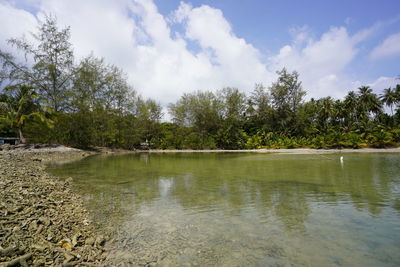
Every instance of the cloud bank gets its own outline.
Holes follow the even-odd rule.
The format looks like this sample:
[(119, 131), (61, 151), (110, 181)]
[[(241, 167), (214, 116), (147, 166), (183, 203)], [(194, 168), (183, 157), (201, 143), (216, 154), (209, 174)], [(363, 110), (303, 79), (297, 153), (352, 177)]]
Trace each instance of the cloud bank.
[[(217, 90), (227, 86), (237, 87), (246, 92), (250, 92), (256, 83), (263, 83), (268, 87), (276, 78), (276, 70), (286, 67), (290, 70), (297, 70), (309, 97), (321, 97), (329, 95), (340, 98), (349, 90), (354, 89), (362, 83), (346, 76), (346, 69), (358, 54), (359, 50), (358, 46), (368, 35), (371, 29), (365, 29), (351, 36), (345, 27), (333, 27), (316, 39), (306, 27), (292, 30), (292, 43), (283, 46), (276, 54), (266, 59), (265, 55), (246, 40), (237, 36), (221, 10), (205, 5), (194, 7), (189, 4), (182, 2), (170, 16), (166, 17), (161, 14), (152, 0), (120, 0), (116, 1), (102, 0), (34, 0), (18, 1), (18, 5), (11, 1), (7, 2), (0, 0), (0, 23), (2, 27), (0, 34), (0, 48), (8, 50), (5, 40), (33, 31), (46, 13), (56, 14), (60, 25), (70, 25), (72, 34), (71, 39), (78, 59), (93, 53), (124, 69), (136, 90), (146, 97), (151, 97), (165, 105), (178, 99), (183, 93), (198, 90)], [(397, 53), (400, 35), (392, 35), (371, 53), (371, 57), (376, 58), (384, 56), (389, 47), (393, 53)]]

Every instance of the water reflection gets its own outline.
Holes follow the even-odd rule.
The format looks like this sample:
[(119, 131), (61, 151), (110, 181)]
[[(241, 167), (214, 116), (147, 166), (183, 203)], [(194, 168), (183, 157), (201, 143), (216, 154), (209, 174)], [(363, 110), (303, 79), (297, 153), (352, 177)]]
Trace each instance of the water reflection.
[[(135, 256), (121, 254), (120, 256), (135, 263), (155, 257), (173, 265), (197, 262), (201, 264), (243, 265), (288, 264), (310, 265), (308, 263), (358, 265), (389, 265), (400, 263), (400, 257), (392, 254), (399, 250), (400, 176), (400, 157), (395, 154), (346, 154), (344, 161), (340, 160), (340, 155), (218, 154), (138, 154), (118, 156), (96, 156), (82, 161), (52, 169), (57, 175), (74, 176), (78, 187), (87, 197), (89, 207), (95, 212), (97, 220), (122, 238), (120, 251), (136, 247)], [(158, 251), (161, 247), (169, 247), (169, 253)]]

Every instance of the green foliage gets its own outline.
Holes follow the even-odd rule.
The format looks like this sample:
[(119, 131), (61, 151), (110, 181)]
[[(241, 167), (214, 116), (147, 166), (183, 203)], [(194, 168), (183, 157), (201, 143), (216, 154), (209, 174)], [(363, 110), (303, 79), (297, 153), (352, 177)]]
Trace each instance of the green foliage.
[[(56, 111), (65, 110), (68, 103), (68, 87), (72, 76), (73, 60), (73, 52), (69, 41), (70, 35), (70, 31), (69, 27), (62, 29), (58, 29), (56, 18), (49, 16), (45, 16), (45, 22), (40, 25), (36, 34), (31, 34), (35, 40), (34, 44), (29, 42), (24, 38), (13, 38), (8, 41), (11, 45), (24, 53), (27, 62), (23, 64), (18, 64), (15, 62), (8, 62), (15, 79), (20, 83), (28, 84), (36, 89), (40, 92), (40, 96), (45, 104)], [(34, 63), (33, 67), (29, 67), (28, 60), (33, 60)]]
[(32, 121), (38, 120), (43, 123), (45, 123), (48, 128), (53, 126), (53, 121), (46, 117), (51, 111), (47, 107), (42, 107), (35, 102), (37, 95), (35, 91), (31, 87), (23, 85), (19, 85), (15, 86), (12, 86), (5, 88), (5, 92), (8, 93), (7, 102), (1, 102), (2, 112), (0, 118), (0, 125), (6, 128), (9, 127), (9, 128), (18, 130), (19, 137), (22, 143), (26, 142), (23, 132), (27, 122)]
[[(8, 40), (13, 46), (23, 52), (33, 65), (17, 62), (13, 55), (0, 50), (0, 84), (4, 90), (0, 95), (0, 135), (12, 136), (19, 133), (23, 140), (25, 135), (31, 142), (60, 143), (71, 146), (85, 148), (95, 146), (101, 146), (134, 149), (146, 141), (151, 148), (172, 149), (190, 149), (297, 148), (301, 147), (320, 148), (338, 148), (383, 147), (398, 146), (400, 142), (400, 85), (385, 89), (381, 96), (376, 95), (369, 86), (362, 86), (356, 92), (351, 91), (341, 100), (326, 97), (304, 101), (305, 93), (297, 72), (288, 72), (285, 68), (277, 72), (278, 78), (269, 88), (257, 83), (252, 93), (248, 96), (236, 88), (227, 87), (217, 91), (199, 91), (183, 94), (178, 101), (167, 106), (173, 123), (162, 122), (163, 110), (160, 104), (151, 99), (143, 99), (131, 86), (123, 70), (91, 54), (75, 64), (71, 45), (69, 28), (59, 29), (55, 18), (49, 16), (34, 35), (35, 43), (29, 43), (24, 38)], [(385, 104), (390, 110), (390, 115), (384, 112)]]
[(301, 82), (299, 80), (299, 75), (296, 71), (289, 73), (284, 67), (282, 70), (277, 72), (279, 76), (276, 82), (272, 84), (270, 88), (270, 92), (272, 103), (274, 109), (272, 113), (273, 121), (273, 128), (285, 133), (289, 134), (294, 134), (298, 133), (296, 128), (297, 112), (301, 106), (303, 102), (304, 97), (306, 93), (302, 88)]

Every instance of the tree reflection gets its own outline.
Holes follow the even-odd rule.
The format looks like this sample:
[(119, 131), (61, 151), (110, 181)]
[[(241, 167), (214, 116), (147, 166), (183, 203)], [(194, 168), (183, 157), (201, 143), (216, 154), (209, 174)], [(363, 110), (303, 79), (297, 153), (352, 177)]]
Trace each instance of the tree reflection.
[(181, 154), (148, 154), (95, 157), (55, 169), (56, 174), (63, 174), (75, 177), (80, 188), (88, 197), (88, 202), (97, 213), (99, 220), (112, 217), (113, 225), (129, 220), (143, 208), (158, 202), (165, 203), (172, 202), (177, 203), (189, 213), (204, 212), (217, 212), (224, 216), (240, 216), (248, 212), (254, 212), (261, 221), (268, 216), (275, 216), (282, 224), (287, 231), (306, 231), (306, 222), (312, 210), (310, 203), (318, 203), (324, 205), (351, 205), (362, 211), (366, 211), (372, 216), (378, 216), (387, 205), (400, 211), (399, 192), (394, 190), (399, 183), (400, 166), (398, 164), (399, 156), (394, 154), (375, 155), (365, 154), (345, 154), (343, 166), (339, 162), (340, 155), (289, 155), (267, 154), (262, 155), (252, 154)]

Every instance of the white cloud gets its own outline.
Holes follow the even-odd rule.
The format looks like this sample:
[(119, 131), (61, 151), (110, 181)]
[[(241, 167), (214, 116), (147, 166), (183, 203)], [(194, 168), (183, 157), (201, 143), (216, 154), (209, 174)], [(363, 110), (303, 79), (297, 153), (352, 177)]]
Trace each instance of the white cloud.
[(386, 39), (379, 45), (373, 49), (370, 55), (370, 58), (374, 60), (382, 59), (383, 58), (392, 57), (400, 55), (400, 33), (396, 33), (396, 34), (391, 35)]
[(367, 84), (369, 86), (374, 89), (374, 92), (379, 94), (380, 93), (385, 89), (390, 87), (392, 88), (399, 84), (400, 82), (396, 77), (387, 77), (383, 76), (376, 79), (376, 80)]
[(67, 25), (71, 27), (71, 40), (74, 46), (77, 58), (85, 57), (92, 52), (97, 56), (105, 57), (108, 61), (116, 64), (123, 68), (130, 67), (135, 58), (135, 50), (132, 49), (136, 42), (134, 32), (137, 26), (134, 20), (128, 16), (128, 1), (87, 0), (86, 1), (74, 0), (63, 0), (59, 1), (43, 0), (41, 3), (39, 17), (44, 13), (50, 13), (56, 15), (60, 25)]
[(7, 47), (7, 51), (15, 53), (16, 51), (8, 46), (7, 40), (14, 37), (19, 37), (25, 35), (30, 32), (35, 32), (37, 25), (37, 21), (34, 15), (26, 11), (19, 9), (17, 9), (7, 3), (0, 2), (0, 23), (1, 27), (0, 34), (0, 49)]
[(394, 24), (400, 21), (400, 15), (399, 15), (395, 17), (387, 20), (375, 22), (371, 27), (365, 28), (357, 32), (352, 38), (355, 43), (358, 43), (363, 41), (373, 36), (377, 33), (382, 29), (389, 26)]
[[(160, 14), (152, 0), (119, 0), (115, 1), (103, 0), (32, 0), (18, 1), (18, 5), (0, 0), (0, 49), (6, 47), (4, 40), (35, 30), (38, 22), (45, 12), (57, 15), (60, 26), (70, 25), (72, 34), (71, 39), (78, 59), (87, 55), (91, 52), (124, 69), (135, 88), (146, 97), (152, 97), (164, 104), (175, 101), (185, 92), (196, 90), (216, 90), (226, 86), (235, 86), (247, 92), (253, 89), (254, 83), (261, 82), (268, 86), (276, 77), (275, 71), (285, 66), (290, 70), (297, 70), (310, 97), (320, 97), (329, 95), (340, 98), (349, 90), (354, 89), (361, 84), (346, 74), (346, 69), (357, 55), (358, 50), (357, 45), (374, 32), (378, 26), (363, 30), (351, 36), (345, 27), (333, 27), (319, 37), (315, 37), (307, 26), (291, 29), (292, 43), (282, 46), (278, 54), (265, 61), (261, 52), (247, 41), (237, 36), (221, 10), (205, 5), (195, 7), (182, 2), (169, 19)], [(38, 13), (32, 14), (20, 8), (25, 8)], [(174, 28), (182, 28), (183, 32), (174, 32)], [(194, 53), (192, 47), (197, 47)]]
[[(71, 25), (72, 39), (77, 56), (82, 57), (93, 51), (95, 55), (104, 56), (108, 61), (121, 67), (127, 72), (136, 89), (145, 96), (154, 98), (165, 104), (175, 101), (185, 92), (196, 90), (216, 90), (226, 86), (235, 86), (245, 90), (251, 90), (256, 82), (270, 83), (272, 77), (265, 66), (261, 61), (259, 51), (244, 40), (236, 37), (221, 11), (208, 6), (203, 6), (195, 8), (182, 3), (179, 8), (182, 14), (180, 22), (186, 30), (184, 36), (171, 31), (171, 26), (166, 18), (158, 12), (157, 8), (151, 0), (138, 0), (134, 1), (124, 0), (115, 1), (99, 0), (62, 0), (58, 1), (42, 0), (40, 7), (41, 12), (52, 13), (56, 14), (61, 25)], [(190, 42), (198, 43), (202, 50), (198, 53), (192, 53), (188, 47)]]
[(277, 55), (270, 58), (273, 64), (275, 69), (286, 67), (290, 70), (297, 70), (300, 74), (300, 78), (303, 82), (304, 88), (307, 90), (310, 97), (323, 97), (329, 95), (336, 97), (341, 97), (350, 87), (354, 86), (351, 81), (343, 72), (348, 65), (354, 58), (358, 51), (352, 38), (344, 27), (334, 27), (322, 35), (320, 39), (316, 40), (307, 32), (307, 28), (303, 28), (293, 35), (293, 44), (282, 47)]
[(201, 51), (195, 56), (201, 58), (207, 58), (210, 63), (211, 68), (209, 73), (214, 80), (219, 80), (220, 87), (229, 85), (236, 86), (245, 90), (252, 89), (255, 82), (259, 82), (270, 83), (271, 79), (273, 75), (267, 69), (266, 65), (260, 61), (261, 56), (259, 51), (243, 39), (238, 37), (234, 34), (230, 25), (220, 10), (204, 5), (197, 8), (193, 8), (182, 2), (176, 14), (176, 22), (184, 23), (185, 29), (185, 37), (189, 40), (195, 42), (200, 46)]
[(397, 21), (397, 19), (384, 22), (380, 22), (376, 23), (369, 28), (362, 29), (353, 35), (349, 34), (346, 28), (342, 27), (333, 27), (322, 35), (320, 39), (313, 37), (308, 27), (303, 27), (291, 30), (292, 36), (292, 44), (283, 46), (277, 55), (270, 57), (275, 69), (286, 67), (290, 70), (297, 70), (300, 74), (300, 78), (303, 82), (303, 87), (307, 90), (308, 96), (316, 98), (330, 96), (337, 98), (341, 98), (346, 95), (348, 91), (354, 90), (363, 85), (370, 85), (378, 94), (382, 89), (387, 88), (388, 83), (393, 83), (394, 78), (390, 77), (380, 77), (366, 81), (361, 81), (354, 79), (353, 75), (348, 71), (348, 67), (358, 54), (359, 49), (357, 45), (368, 38), (385, 25)]

